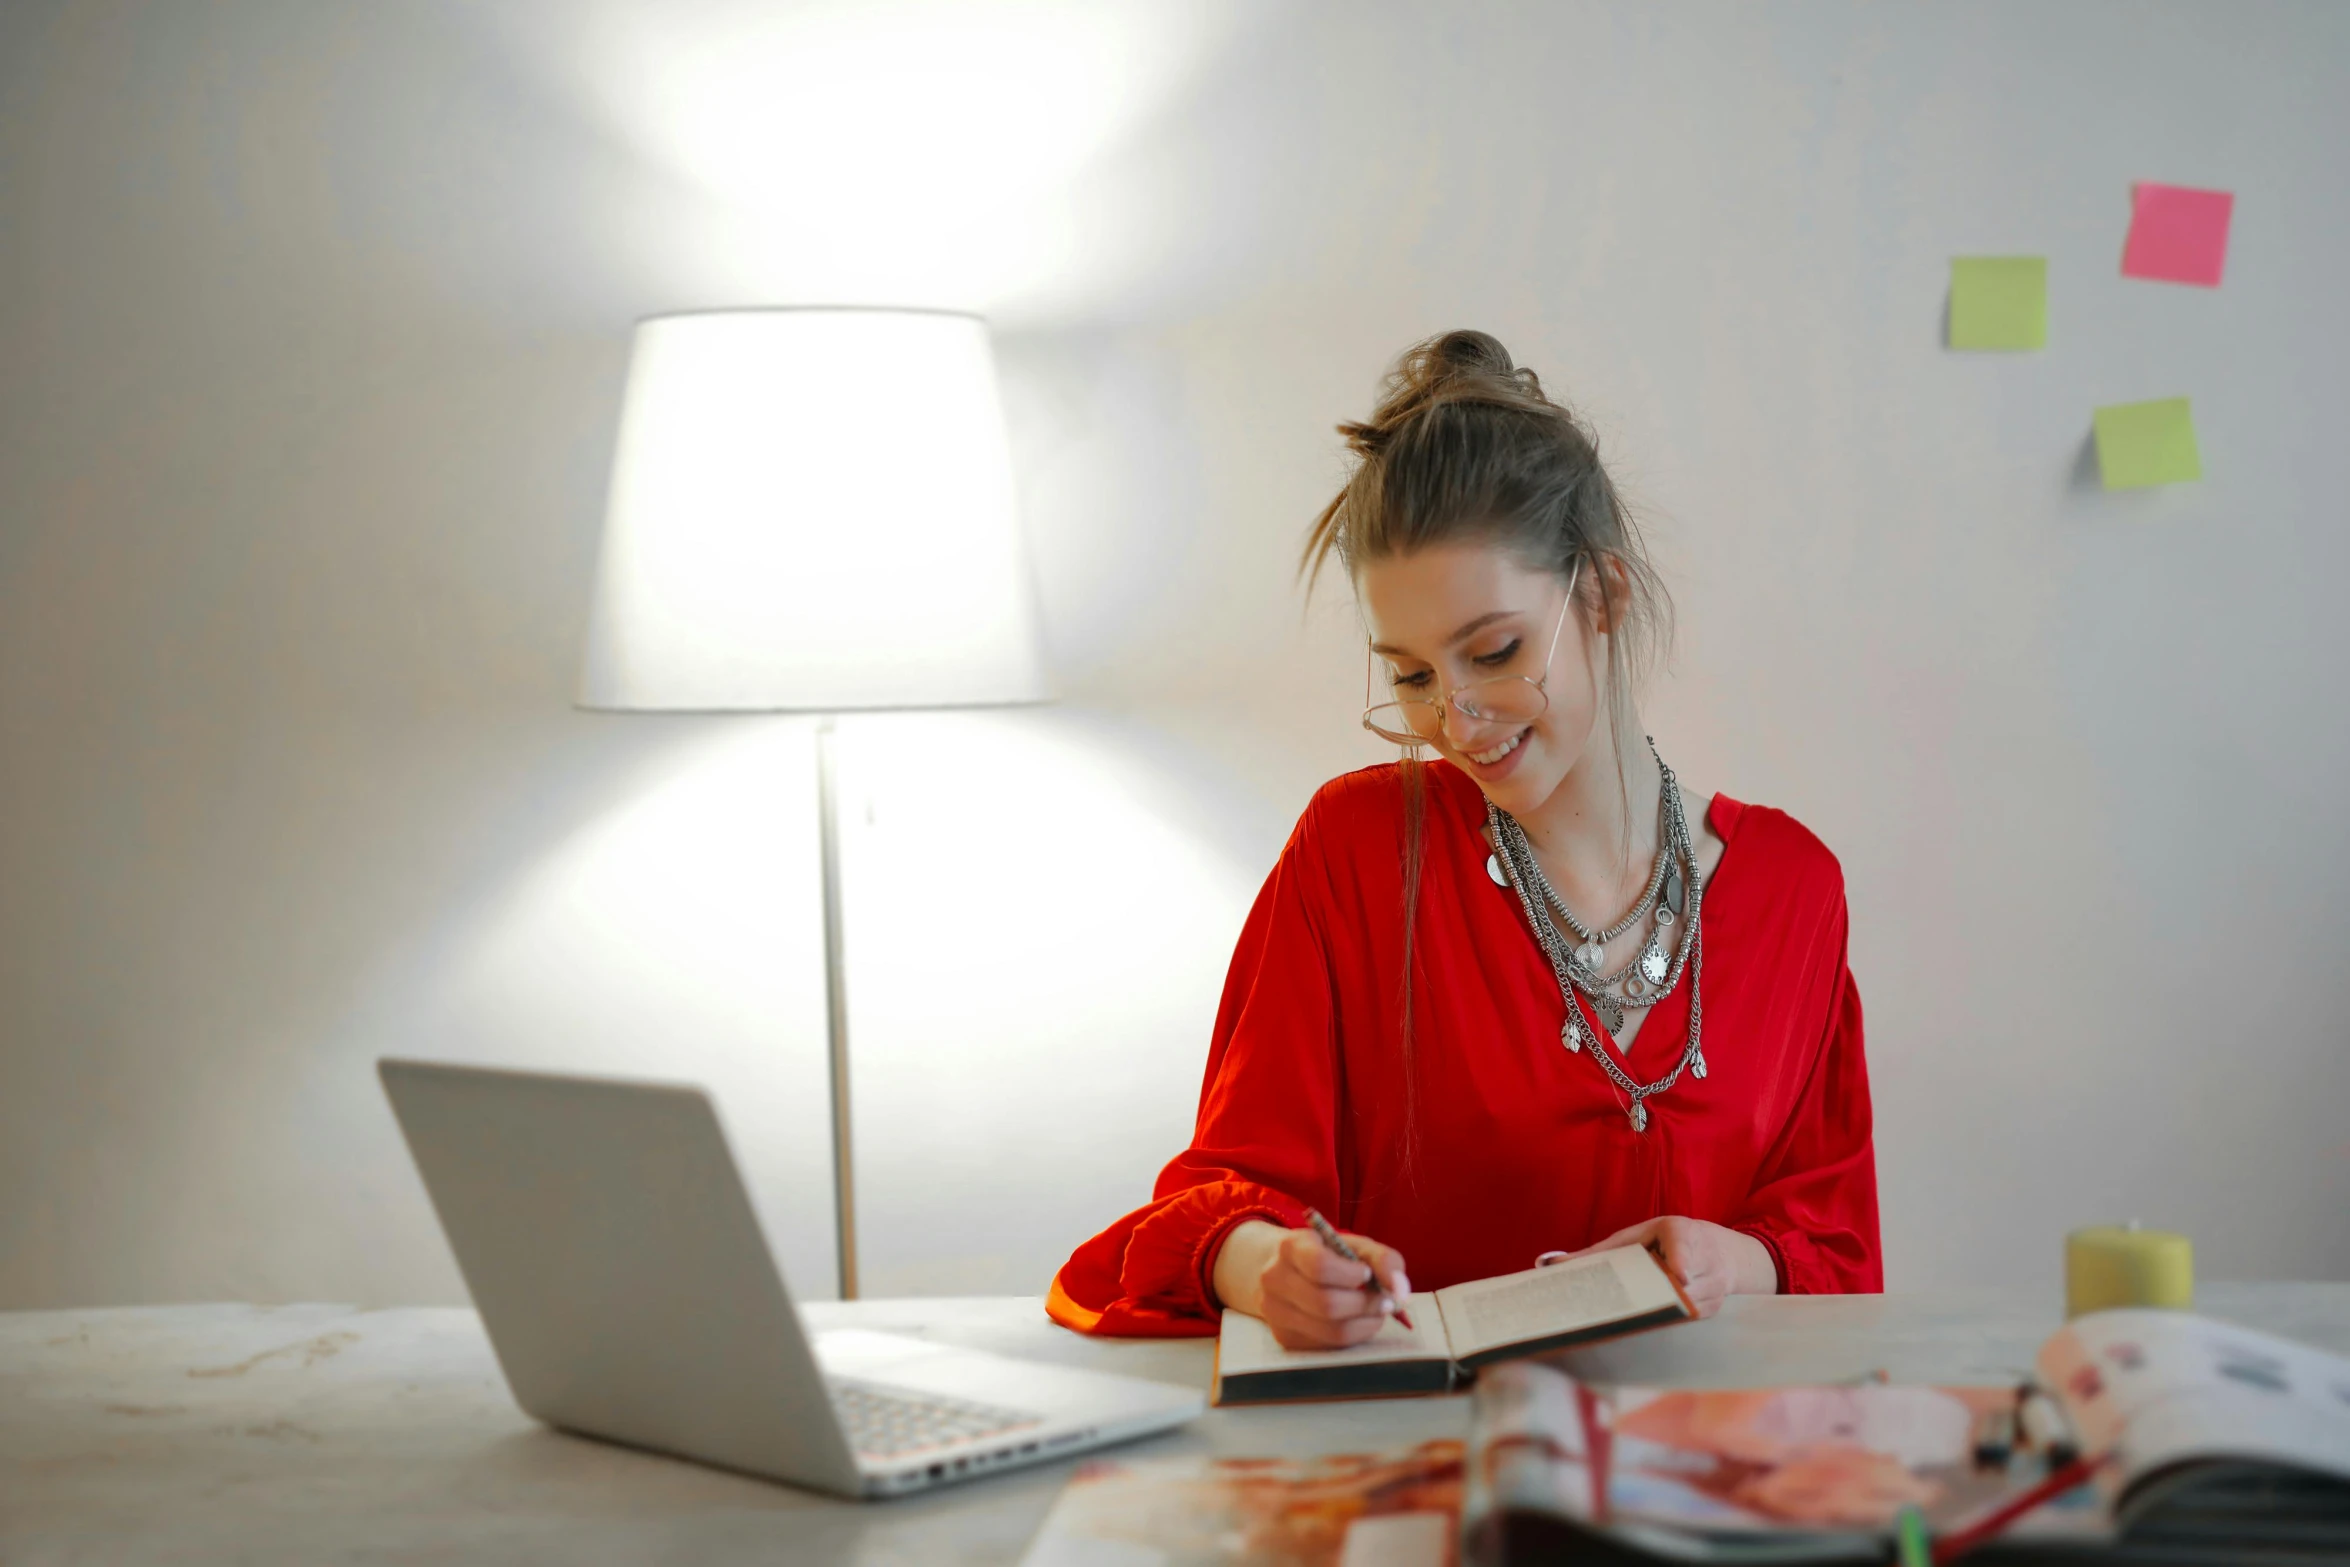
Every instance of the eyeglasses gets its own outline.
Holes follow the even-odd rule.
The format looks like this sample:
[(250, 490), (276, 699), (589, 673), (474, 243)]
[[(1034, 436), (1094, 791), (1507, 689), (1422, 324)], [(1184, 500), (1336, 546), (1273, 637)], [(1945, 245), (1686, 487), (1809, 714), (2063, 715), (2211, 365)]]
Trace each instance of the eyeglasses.
[(1366, 706), (1361, 722), (1365, 728), (1396, 744), (1411, 747), (1436, 744), (1442, 738), (1448, 707), (1477, 722), (1510, 725), (1528, 724), (1547, 710), (1547, 677), (1579, 577), (1579, 560), (1569, 582), (1540, 676), (1508, 676), (1470, 682), (1436, 698), (1403, 698)]

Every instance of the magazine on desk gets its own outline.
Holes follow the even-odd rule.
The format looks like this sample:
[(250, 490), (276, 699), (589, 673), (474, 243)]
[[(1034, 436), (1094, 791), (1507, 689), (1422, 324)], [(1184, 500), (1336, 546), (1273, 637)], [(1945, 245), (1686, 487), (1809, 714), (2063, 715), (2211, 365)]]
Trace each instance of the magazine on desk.
[(1463, 1443), (1447, 1439), (1384, 1451), (1287, 1458), (1095, 1458), (1080, 1464), (1023, 1560), (1022, 1567), (1449, 1567), (1456, 1561)]
[(1901, 1508), (1919, 1507), (1936, 1537), (1961, 1533), (2028, 1491), (2073, 1453), (2110, 1456), (2090, 1481), (2024, 1514), (2001, 1534), (2006, 1541), (2093, 1546), (2116, 1540), (2250, 1562), (2350, 1557), (2350, 1359), (2183, 1312), (2124, 1309), (2077, 1318), (2041, 1346), (2032, 1398), (2051, 1419), (2017, 1419), (2019, 1389), (1871, 1384), (1705, 1391), (1583, 1386), (1550, 1363), (1497, 1366), (1478, 1378), (1464, 1503), (1469, 1560), (1488, 1564), (1548, 1558), (1563, 1549), (1716, 1561), (1883, 1560)]
[(1697, 1313), (1651, 1252), (1634, 1244), (1522, 1272), (1481, 1279), (1414, 1295), (1404, 1305), (1413, 1325), (1390, 1318), (1375, 1337), (1350, 1348), (1327, 1351), (1284, 1350), (1261, 1320), (1236, 1311), (1224, 1312), (1218, 1340), (1212, 1402), (1228, 1405), (1277, 1401), (1442, 1393), (1464, 1383), (1481, 1366), (1689, 1320)]

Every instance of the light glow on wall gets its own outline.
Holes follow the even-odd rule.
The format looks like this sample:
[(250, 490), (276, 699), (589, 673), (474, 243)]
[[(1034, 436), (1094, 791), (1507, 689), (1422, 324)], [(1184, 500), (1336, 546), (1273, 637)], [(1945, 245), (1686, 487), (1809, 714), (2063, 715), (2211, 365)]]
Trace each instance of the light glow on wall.
[[(1094, 713), (1031, 709), (845, 717), (839, 734), (862, 1250), (867, 1294), (1041, 1292), (1053, 1266), (1085, 1234), (1146, 1196), (1150, 1174), (1187, 1139), (1223, 968), (1260, 874), (1229, 832), (1199, 828), (1263, 815), (1199, 768), (1167, 765), (1174, 744)], [(448, 924), (395, 984), (403, 1052), (488, 1064), (693, 1081), (713, 1092), (788, 1279), (804, 1298), (824, 1298), (833, 1286), (829, 1143), (811, 722), (750, 717), (626, 721), (677, 730), (618, 791), (618, 802), (540, 856), (489, 903)]]
[(1224, 3), (1163, 7), (1040, 0), (981, 8), (929, 0), (785, 7), (703, 3), (601, 7), (587, 24), (589, 84), (622, 134), (721, 204), (732, 220), (726, 242), (738, 276), (767, 278), (797, 299), (993, 307), (1010, 296), (1062, 288), (1102, 239), (1065, 198), (1087, 169), (1155, 113), (1241, 13)]

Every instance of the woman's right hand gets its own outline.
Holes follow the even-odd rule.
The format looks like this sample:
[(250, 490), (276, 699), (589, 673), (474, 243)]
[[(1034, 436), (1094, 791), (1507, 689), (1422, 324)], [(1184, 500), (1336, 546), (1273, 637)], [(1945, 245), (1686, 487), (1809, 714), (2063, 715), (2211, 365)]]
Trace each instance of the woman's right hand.
[(1328, 1249), (1312, 1228), (1288, 1230), (1263, 1220), (1246, 1220), (1226, 1235), (1213, 1270), (1213, 1281), (1222, 1306), (1262, 1318), (1284, 1348), (1300, 1350), (1334, 1349), (1364, 1342), (1378, 1332), (1388, 1316), (1372, 1280), (1379, 1279), (1399, 1303), (1409, 1296), (1410, 1286), (1401, 1255), (1388, 1246), (1354, 1234), (1344, 1238), (1365, 1261), (1350, 1262)]

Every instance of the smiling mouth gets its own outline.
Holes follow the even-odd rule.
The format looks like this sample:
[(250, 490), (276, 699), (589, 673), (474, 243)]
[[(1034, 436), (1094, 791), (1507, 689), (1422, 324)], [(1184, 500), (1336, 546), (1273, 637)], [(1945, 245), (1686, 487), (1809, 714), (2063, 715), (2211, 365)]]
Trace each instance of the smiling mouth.
[(1480, 766), (1492, 766), (1512, 753), (1524, 740), (1530, 731), (1522, 730), (1488, 751), (1476, 753), (1465, 753), (1471, 761)]

